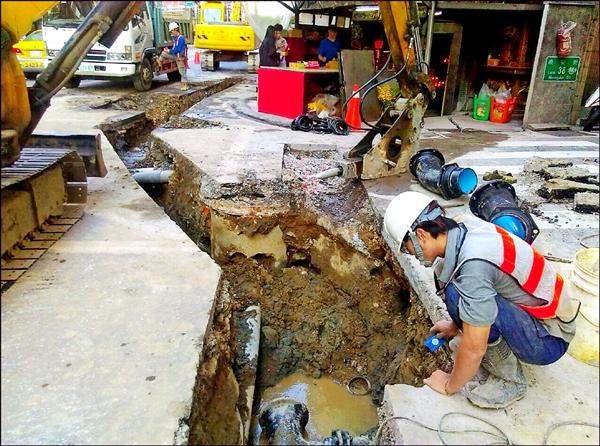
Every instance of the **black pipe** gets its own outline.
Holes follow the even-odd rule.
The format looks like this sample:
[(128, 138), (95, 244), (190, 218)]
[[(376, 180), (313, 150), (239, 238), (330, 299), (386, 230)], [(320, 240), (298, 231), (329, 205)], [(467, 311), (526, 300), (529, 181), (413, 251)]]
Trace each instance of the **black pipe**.
[(352, 437), (347, 431), (341, 430), (333, 430), (330, 437), (325, 437), (316, 441), (311, 441), (307, 440), (302, 436), (309, 419), (309, 411), (305, 405), (292, 399), (284, 398), (280, 398), (270, 402), (262, 411), (259, 417), (259, 423), (263, 432), (266, 436), (268, 444), (285, 445), (366, 445), (370, 444), (370, 438), (367, 434), (355, 437)]
[(471, 197), (469, 204), (471, 212), (476, 216), (503, 228), (522, 239), (531, 245), (539, 233), (539, 229), (531, 216), (526, 210), (518, 207), (516, 193), (512, 185), (502, 180), (495, 180), (483, 185), (476, 190)]
[(456, 163), (446, 164), (443, 156), (437, 149), (423, 149), (412, 156), (410, 162), (410, 171), (423, 187), (430, 191), (440, 195), (445, 199), (449, 199), (456, 198), (473, 191), (477, 184), (477, 175), (471, 168), (460, 168)]

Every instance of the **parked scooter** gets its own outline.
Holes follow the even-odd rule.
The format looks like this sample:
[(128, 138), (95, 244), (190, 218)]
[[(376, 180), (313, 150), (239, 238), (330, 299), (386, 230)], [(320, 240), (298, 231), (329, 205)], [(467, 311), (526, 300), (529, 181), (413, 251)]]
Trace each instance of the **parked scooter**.
[(585, 107), (591, 107), (590, 113), (587, 118), (582, 121), (583, 129), (585, 131), (590, 131), (600, 120), (600, 88), (597, 88), (593, 94), (588, 98), (585, 104)]

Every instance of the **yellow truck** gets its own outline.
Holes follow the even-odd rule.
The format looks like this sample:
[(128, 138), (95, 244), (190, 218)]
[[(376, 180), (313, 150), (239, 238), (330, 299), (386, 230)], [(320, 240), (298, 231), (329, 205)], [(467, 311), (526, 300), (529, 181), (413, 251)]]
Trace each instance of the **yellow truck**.
[(195, 26), (194, 33), (194, 46), (201, 50), (201, 69), (212, 71), (218, 69), (220, 61), (247, 60), (248, 52), (256, 49), (255, 35), (251, 26), (246, 22), (242, 20), (241, 3), (237, 2), (206, 1), (201, 3), (199, 11), (198, 22)]

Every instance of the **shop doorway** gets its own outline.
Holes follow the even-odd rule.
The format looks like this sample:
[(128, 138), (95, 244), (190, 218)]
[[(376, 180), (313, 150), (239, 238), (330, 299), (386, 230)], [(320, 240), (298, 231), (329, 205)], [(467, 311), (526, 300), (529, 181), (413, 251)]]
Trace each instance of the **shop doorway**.
[(461, 47), (462, 43), (463, 27), (461, 24), (452, 22), (439, 22), (434, 24), (433, 32), (432, 49), (430, 60), (430, 76), (436, 88), (436, 97), (429, 105), (426, 116), (439, 116), (452, 113), (456, 108), (456, 97)]

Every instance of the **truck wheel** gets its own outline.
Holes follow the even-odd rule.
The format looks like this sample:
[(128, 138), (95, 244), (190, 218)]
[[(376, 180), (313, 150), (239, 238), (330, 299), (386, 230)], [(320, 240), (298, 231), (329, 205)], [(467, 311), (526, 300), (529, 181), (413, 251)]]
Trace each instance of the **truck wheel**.
[(134, 88), (139, 91), (148, 91), (151, 87), (154, 73), (153, 72), (152, 66), (148, 58), (144, 58), (139, 68), (138, 73), (134, 76), (133, 80)]
[(176, 71), (167, 72), (167, 76), (170, 82), (179, 82), (181, 79), (181, 75), (178, 70), (174, 70)]
[(66, 88), (71, 89), (78, 88), (81, 82), (81, 78), (75, 77), (73, 77), (67, 81), (64, 86)]

